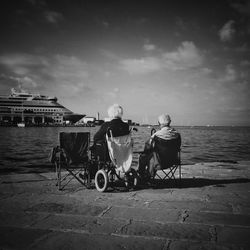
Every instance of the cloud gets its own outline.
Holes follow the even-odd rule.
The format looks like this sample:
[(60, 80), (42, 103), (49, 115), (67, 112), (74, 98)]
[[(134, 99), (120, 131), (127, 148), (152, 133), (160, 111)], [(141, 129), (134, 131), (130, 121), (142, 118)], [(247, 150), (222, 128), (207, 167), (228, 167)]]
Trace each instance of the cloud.
[(25, 0), (34, 6), (42, 7), (47, 6), (47, 2), (46, 4), (45, 0)]
[[(31, 78), (26, 76), (24, 77), (20, 77), (8, 76), (4, 74), (1, 74), (0, 78), (1, 82), (12, 83), (9, 85), (17, 87), (20, 89), (32, 89), (37, 87), (37, 83), (32, 79)], [(2, 81), (3, 80), (5, 81)]]
[(176, 26), (182, 30), (187, 30), (187, 29), (185, 21), (180, 17), (178, 15), (175, 19), (175, 22)]
[(238, 75), (236, 70), (232, 64), (227, 64), (229, 65), (226, 65), (224, 73), (222, 77), (220, 78), (219, 79), (220, 82), (232, 82), (236, 80)]
[(153, 44), (144, 44), (143, 48), (144, 48), (145, 51), (154, 51), (156, 48), (157, 47)]
[(44, 17), (47, 22), (53, 24), (57, 24), (61, 21), (63, 20), (63, 15), (61, 13), (53, 11), (48, 10), (44, 12)]
[(237, 75), (235, 68), (234, 69), (233, 65), (229, 64), (225, 66), (227, 67), (226, 68), (225, 73), (226, 73), (225, 78), (226, 81), (234, 81), (236, 79)]
[(235, 1), (235, 3), (231, 3), (231, 7), (238, 11), (239, 13), (243, 14), (250, 15), (250, 2), (247, 0), (248, 1), (243, 2), (245, 1), (239, 2), (238, 0), (237, 4)]
[(233, 39), (235, 32), (234, 23), (236, 23), (232, 20), (229, 21), (223, 25), (223, 26), (219, 31), (219, 36), (221, 41), (224, 42), (231, 41)]
[(239, 52), (248, 53), (250, 50), (250, 49), (246, 43), (245, 43), (239, 47), (236, 48), (236, 51)]
[(105, 92), (103, 93), (109, 100), (112, 99), (113, 99), (113, 100), (118, 98), (119, 96), (120, 89), (116, 87), (117, 88), (115, 88), (110, 91)]
[(7, 54), (9, 55), (4, 55), (0, 56), (0, 63), (10, 67), (14, 67), (19, 65), (26, 66), (38, 65), (43, 64), (44, 60), (43, 57), (39, 56), (35, 56), (30, 54)]
[(202, 74), (208, 75), (212, 73), (214, 71), (212, 69), (205, 67), (201, 69), (201, 73), (204, 73)]
[(103, 27), (107, 29), (108, 28), (110, 27), (110, 23), (106, 21), (103, 21), (102, 24)]
[(172, 52), (168, 52), (163, 54), (163, 64), (164, 62), (166, 68), (173, 70), (183, 70), (193, 68), (195, 68), (201, 65), (203, 60), (203, 57), (201, 53), (192, 41), (184, 41), (177, 49), (176, 51)]
[[(63, 14), (57, 11), (51, 10), (49, 6), (48, 1), (44, 0), (26, 0), (28, 3), (32, 5), (32, 9), (35, 14), (37, 18), (37, 20), (44, 22), (51, 24), (56, 25), (60, 22), (63, 21), (64, 17)], [(30, 20), (30, 22), (34, 23), (34, 20)]]
[(37, 84), (34, 80), (27, 76), (26, 76), (22, 78), (21, 81), (22, 85), (20, 85), (24, 88), (36, 88), (37, 86)]
[(241, 66), (246, 67), (250, 66), (250, 61), (246, 60), (242, 60), (240, 63)]
[(176, 51), (166, 52), (158, 56), (152, 57), (143, 57), (139, 59), (134, 58), (132, 59), (124, 59), (120, 60), (120, 64), (121, 68), (131, 74), (145, 74), (150, 73), (164, 69), (175, 70), (173, 71), (180, 70), (185, 70), (200, 67), (203, 61), (203, 55), (195, 45), (193, 42), (188, 41), (184, 41), (177, 49)]
[(92, 90), (87, 86), (86, 82), (89, 76), (89, 65), (85, 62), (73, 56), (57, 55), (46, 56), (26, 54), (8, 54), (10, 55), (0, 56), (0, 65), (4, 66), (10, 73), (9, 80), (16, 80), (17, 87), (20, 81), (23, 87), (23, 88), (32, 89), (37, 88), (41, 89), (50, 90), (58, 88), (58, 92), (68, 93), (73, 96), (84, 92), (88, 93)]
[(125, 59), (120, 61), (121, 68), (131, 74), (145, 74), (157, 71), (161, 69), (161, 67), (162, 67), (158, 58), (150, 57), (143, 57), (145, 58), (137, 59)]
[(183, 82), (181, 85), (186, 88), (190, 89), (194, 89), (192, 90), (197, 89), (198, 85), (197, 84), (192, 82), (192, 83), (185, 81), (187, 82)]
[(51, 76), (54, 76), (54, 78), (62, 78), (66, 80), (71, 81), (70, 79), (79, 79), (79, 80), (88, 78), (89, 75), (88, 70), (88, 64), (85, 62), (74, 56), (56, 55), (54, 55), (50, 60), (50, 67), (49, 72)]
[(48, 66), (48, 59), (42, 56), (36, 56), (29, 54), (6, 54), (8, 55), (4, 55), (0, 56), (0, 64), (1, 64), (10, 69), (14, 74), (21, 75), (25, 75), (34, 70), (37, 68), (42, 67)]

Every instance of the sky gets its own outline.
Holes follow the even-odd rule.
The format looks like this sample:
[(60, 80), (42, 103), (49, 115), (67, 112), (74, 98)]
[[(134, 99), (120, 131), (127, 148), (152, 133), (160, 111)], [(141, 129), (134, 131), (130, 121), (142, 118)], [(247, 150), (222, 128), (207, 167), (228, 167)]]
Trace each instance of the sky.
[(132, 0), (99, 0), (1, 0), (0, 5), (0, 95), (8, 95), (12, 87), (34, 93), (58, 97), (58, 102), (74, 112), (94, 116), (99, 112), (102, 119), (107, 116), (107, 108), (116, 102), (124, 108), (124, 119), (131, 119), (136, 122), (156, 124), (158, 115), (166, 113), (172, 117), (172, 125), (209, 125), (250, 126), (250, 1), (226, 0), (209, 1), (171, 0)]

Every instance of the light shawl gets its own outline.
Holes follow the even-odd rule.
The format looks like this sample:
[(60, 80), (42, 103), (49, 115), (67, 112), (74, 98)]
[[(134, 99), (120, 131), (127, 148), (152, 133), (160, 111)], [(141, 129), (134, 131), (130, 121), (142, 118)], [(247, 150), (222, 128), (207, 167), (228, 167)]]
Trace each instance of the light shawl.
[(131, 134), (125, 135), (126, 136), (113, 137), (111, 132), (111, 137), (106, 136), (106, 137), (109, 153), (110, 158), (117, 169), (119, 171), (123, 173), (125, 173), (129, 171), (131, 167), (132, 163), (133, 151), (133, 141), (131, 137)]

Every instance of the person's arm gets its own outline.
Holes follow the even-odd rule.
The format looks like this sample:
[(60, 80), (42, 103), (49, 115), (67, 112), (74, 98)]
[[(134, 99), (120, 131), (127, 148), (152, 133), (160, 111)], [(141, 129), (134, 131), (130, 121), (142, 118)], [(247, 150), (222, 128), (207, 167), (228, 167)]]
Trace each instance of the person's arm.
[(152, 134), (150, 138), (151, 138), (151, 140), (156, 136), (160, 135), (161, 134), (161, 130), (160, 130), (156, 131), (156, 132)]
[(130, 129), (129, 125), (127, 123), (127, 129), (126, 127), (127, 133), (128, 134), (131, 132)]

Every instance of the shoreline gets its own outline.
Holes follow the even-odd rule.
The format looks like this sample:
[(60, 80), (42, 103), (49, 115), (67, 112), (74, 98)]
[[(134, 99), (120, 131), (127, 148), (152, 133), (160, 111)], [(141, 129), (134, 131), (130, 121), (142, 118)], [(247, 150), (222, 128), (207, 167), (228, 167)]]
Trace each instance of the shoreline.
[[(13, 167), (7, 166), (9, 167), (4, 167), (0, 168), (0, 176), (3, 175), (14, 174), (18, 174), (39, 173), (49, 173), (54, 172), (55, 168), (55, 166), (49, 162), (47, 163), (36, 165), (28, 165)], [(216, 165), (226, 166), (224, 167), (232, 166), (232, 168), (239, 166), (239, 170), (240, 169), (242, 164), (246, 164), (246, 163), (250, 165), (250, 160), (243, 160), (239, 161), (229, 160), (222, 160), (218, 161), (212, 161), (204, 162), (190, 163), (181, 164), (182, 167), (189, 166), (199, 166)], [(132, 168), (136, 168), (137, 163), (136, 161), (132, 163)]]
[(136, 190), (125, 191), (123, 187), (103, 193), (98, 192), (95, 188), (87, 189), (75, 181), (63, 191), (58, 191), (55, 185), (55, 174), (51, 172), (14, 174), (8, 174), (0, 175), (0, 230), (1, 234), (0, 249), (83, 249), (166, 249), (170, 250), (183, 249), (191, 250), (200, 248), (210, 250), (249, 249), (250, 241), (249, 237), (250, 229), (250, 161), (242, 161), (237, 164), (231, 163), (201, 163), (193, 165), (183, 165), (182, 170), (182, 181), (180, 186), (170, 181), (157, 181), (152, 185), (142, 185)]

